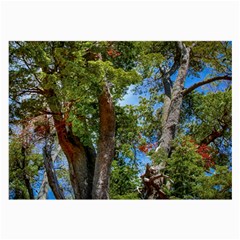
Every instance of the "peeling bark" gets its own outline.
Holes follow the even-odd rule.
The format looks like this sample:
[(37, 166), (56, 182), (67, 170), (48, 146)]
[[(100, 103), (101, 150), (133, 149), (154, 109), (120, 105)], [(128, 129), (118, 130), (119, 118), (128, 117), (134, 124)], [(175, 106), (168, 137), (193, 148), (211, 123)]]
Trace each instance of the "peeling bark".
[(100, 135), (99, 139), (97, 156), (96, 160), (94, 177), (93, 182), (93, 188), (92, 195), (93, 199), (107, 199), (109, 198), (108, 194), (109, 188), (110, 170), (112, 161), (114, 156), (115, 138), (115, 116), (114, 107), (107, 83), (105, 83), (102, 94), (100, 95), (99, 100), (100, 125)]
[(147, 164), (146, 169), (146, 171), (141, 177), (144, 184), (144, 187), (142, 191), (144, 200), (145, 199), (168, 199), (167, 195), (166, 194), (162, 189), (163, 185), (166, 184), (167, 184), (167, 178), (170, 178), (162, 173), (159, 173), (159, 169), (158, 166), (151, 166), (150, 168), (149, 164)]

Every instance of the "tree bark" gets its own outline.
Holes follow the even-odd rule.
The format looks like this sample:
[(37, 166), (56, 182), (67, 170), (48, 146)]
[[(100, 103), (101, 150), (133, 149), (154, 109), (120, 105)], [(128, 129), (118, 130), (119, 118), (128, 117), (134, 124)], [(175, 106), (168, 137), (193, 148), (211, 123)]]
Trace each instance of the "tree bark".
[(181, 60), (177, 78), (173, 86), (171, 101), (168, 111), (168, 115), (165, 123), (163, 128), (159, 146), (156, 150), (162, 149), (168, 154), (170, 154), (171, 148), (171, 141), (174, 139), (177, 128), (179, 121), (182, 102), (183, 96), (182, 91), (184, 87), (184, 83), (186, 78), (189, 66), (189, 60), (190, 48), (186, 47), (183, 43), (179, 42), (179, 47), (181, 50)]
[[(37, 198), (38, 200), (42, 200), (47, 199), (47, 196), (49, 185), (48, 177), (46, 171), (46, 166), (45, 169), (44, 176), (42, 182)], [(54, 163), (61, 149), (60, 147), (60, 145), (54, 154), (53, 154), (52, 158), (52, 162)]]
[(49, 184), (51, 188), (56, 199), (65, 199), (63, 192), (61, 189), (59, 184), (57, 178), (53, 165), (53, 161), (51, 155), (51, 146), (49, 142), (46, 142), (45, 146), (43, 148), (43, 152), (44, 164), (46, 171)]
[(47, 199), (47, 195), (49, 186), (48, 179), (46, 171), (45, 170), (42, 182), (37, 198), (39, 200), (43, 200)]
[(162, 130), (165, 125), (168, 117), (169, 109), (171, 102), (172, 88), (172, 84), (170, 78), (171, 77), (165, 78), (164, 76), (163, 80), (164, 90), (165, 94), (163, 108), (161, 120), (161, 128)]
[(106, 82), (103, 88), (103, 91), (99, 98), (99, 103), (100, 125), (100, 135), (99, 139), (97, 156), (96, 160), (94, 177), (93, 182), (93, 188), (92, 195), (93, 199), (109, 199), (108, 191), (109, 193), (109, 183), (111, 164), (114, 156), (115, 140), (115, 118), (114, 105), (112, 101), (111, 94), (110, 94), (107, 82)]

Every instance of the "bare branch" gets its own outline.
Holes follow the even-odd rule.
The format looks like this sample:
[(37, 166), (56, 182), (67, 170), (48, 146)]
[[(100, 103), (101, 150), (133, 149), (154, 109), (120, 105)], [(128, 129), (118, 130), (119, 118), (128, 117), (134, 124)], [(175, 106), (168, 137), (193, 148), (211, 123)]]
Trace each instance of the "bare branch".
[(194, 84), (190, 87), (184, 90), (183, 90), (182, 94), (184, 95), (182, 96), (185, 96), (194, 90), (199, 87), (210, 83), (216, 81), (222, 80), (226, 80), (231, 81), (232, 79), (232, 77), (228, 76), (218, 76), (220, 77), (216, 77), (205, 80)]
[(41, 87), (41, 82), (39, 78), (37, 76), (31, 69), (28, 63), (23, 56), (22, 59), (28, 69), (35, 78), (36, 80), (40, 85)]
[(21, 91), (19, 94), (16, 95), (19, 96), (23, 95), (27, 93), (28, 94), (43, 94), (43, 91), (41, 89), (38, 88), (34, 89), (29, 89)]

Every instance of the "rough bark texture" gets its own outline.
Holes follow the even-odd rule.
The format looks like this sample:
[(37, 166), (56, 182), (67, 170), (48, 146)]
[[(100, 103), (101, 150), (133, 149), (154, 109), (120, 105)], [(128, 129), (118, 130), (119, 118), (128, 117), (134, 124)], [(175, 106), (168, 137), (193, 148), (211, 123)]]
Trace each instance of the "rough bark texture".
[(171, 105), (172, 93), (173, 84), (171, 78), (171, 77), (177, 70), (179, 66), (181, 57), (181, 52), (179, 48), (177, 41), (176, 44), (176, 54), (174, 59), (174, 63), (170, 69), (169, 71), (166, 71), (160, 67), (159, 68), (159, 69), (162, 74), (162, 81), (164, 89), (164, 93), (165, 93), (163, 108), (161, 120), (161, 128), (162, 130), (165, 125), (169, 114), (170, 103)]
[(92, 195), (93, 199), (108, 199), (109, 182), (110, 174), (111, 163), (113, 159), (114, 155), (115, 137), (115, 118), (114, 107), (109, 90), (107, 82), (103, 88), (103, 91), (99, 98), (99, 102), (100, 124), (100, 135), (99, 139), (97, 156), (96, 160)]
[(47, 199), (47, 195), (49, 186), (47, 174), (45, 171), (44, 174), (42, 182), (37, 198), (39, 200), (43, 200)]
[(149, 164), (147, 164), (145, 173), (141, 176), (142, 180), (144, 184), (144, 187), (142, 191), (143, 195), (143, 199), (168, 199), (167, 195), (165, 193), (162, 189), (162, 188), (165, 183), (165, 186), (168, 182), (166, 181), (169, 177), (162, 173), (160, 173), (160, 170), (158, 166), (151, 166), (150, 168)]
[[(157, 147), (156, 152), (162, 151), (169, 157), (171, 153), (171, 144), (173, 139), (174, 139), (179, 121), (181, 108), (183, 97), (182, 93), (189, 66), (190, 48), (186, 47), (182, 42), (178, 42), (177, 44), (181, 54), (178, 71), (178, 74), (173, 86), (171, 88), (170, 76), (165, 75), (163, 79), (165, 94), (162, 121), (162, 133), (160, 139), (158, 149)], [(163, 173), (166, 166), (166, 161), (161, 161), (160, 165), (148, 167), (147, 165), (145, 174), (142, 175), (142, 179), (144, 184), (143, 191), (142, 189), (143, 198), (148, 199), (166, 199), (167, 197), (162, 188), (164, 184), (168, 189), (171, 183), (171, 179)]]
[(182, 92), (184, 85), (184, 81), (185, 81), (188, 70), (189, 64), (189, 57), (190, 49), (184, 46), (184, 44), (180, 43), (179, 42), (179, 47), (181, 50), (182, 55), (181, 58), (180, 66), (178, 71), (178, 75), (173, 87), (170, 106), (169, 107), (168, 115), (162, 131), (162, 134), (160, 140), (159, 149), (163, 149), (167, 154), (169, 154), (171, 150), (171, 141), (174, 139), (177, 127), (179, 120), (182, 102), (183, 97)]
[(165, 96), (164, 98), (164, 102), (162, 114), (161, 123), (161, 128), (162, 130), (165, 125), (168, 117), (169, 109), (171, 102), (172, 89), (170, 77), (168, 79), (164, 78), (163, 80)]

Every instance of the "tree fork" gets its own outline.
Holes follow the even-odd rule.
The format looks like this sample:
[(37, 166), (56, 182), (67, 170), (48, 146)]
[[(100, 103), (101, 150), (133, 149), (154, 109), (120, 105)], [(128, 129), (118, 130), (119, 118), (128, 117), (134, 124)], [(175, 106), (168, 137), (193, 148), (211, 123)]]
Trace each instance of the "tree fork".
[[(90, 148), (84, 147), (79, 138), (72, 133), (71, 126), (66, 127), (66, 122), (63, 118), (61, 111), (61, 106), (53, 89), (49, 89), (51, 90), (46, 91), (47, 96), (46, 97), (49, 107), (52, 112), (58, 112), (58, 115), (53, 115), (54, 125), (55, 126), (59, 142), (60, 145), (68, 161), (69, 166), (70, 178), (71, 183), (74, 193), (76, 199), (91, 199), (92, 182), (92, 178), (94, 169), (92, 166), (94, 161), (94, 154), (90, 154)], [(85, 150), (88, 149), (88, 152)], [(90, 166), (90, 169), (87, 168)], [(91, 173), (88, 172), (91, 171)]]

